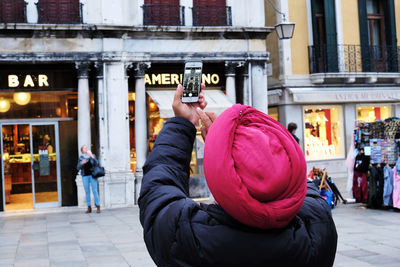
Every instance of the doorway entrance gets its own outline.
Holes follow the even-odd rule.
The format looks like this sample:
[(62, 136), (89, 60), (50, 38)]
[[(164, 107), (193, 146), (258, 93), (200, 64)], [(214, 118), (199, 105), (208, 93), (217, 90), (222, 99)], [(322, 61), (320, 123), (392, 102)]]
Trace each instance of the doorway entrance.
[(46, 207), (52, 207), (61, 206), (61, 189), (60, 178), (59, 149), (58, 122), (31, 122), (29, 123), (1, 123), (2, 138), (1, 142), (2, 160), (2, 172), (5, 210), (19, 210)]

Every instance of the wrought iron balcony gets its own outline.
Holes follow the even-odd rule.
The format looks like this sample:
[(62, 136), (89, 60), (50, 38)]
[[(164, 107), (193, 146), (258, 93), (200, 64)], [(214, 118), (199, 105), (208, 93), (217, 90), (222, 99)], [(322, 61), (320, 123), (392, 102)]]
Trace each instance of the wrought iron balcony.
[(196, 6), (192, 8), (193, 22), (193, 26), (232, 26), (232, 18), (231, 7), (227, 6)]
[(398, 72), (400, 59), (399, 57), (400, 53), (400, 47), (394, 46), (369, 46), (364, 48), (360, 45), (340, 45), (336, 46), (322, 45), (317, 46), (309, 46), (309, 53), (310, 73), (324, 73), (347, 72), (355, 73), (360, 72)]
[(185, 17), (184, 16), (184, 6), (174, 5), (150, 4), (152, 5), (142, 5), (143, 11), (143, 25), (155, 25), (160, 26), (164, 25), (169, 26), (184, 26)]
[(82, 10), (83, 4), (78, 1), (67, 1), (63, 2), (55, 0), (48, 0), (44, 1), (40, 1), (35, 5), (37, 5), (38, 15), (39, 16), (38, 23), (43, 23), (48, 24), (46, 23), (63, 24), (79, 24), (83, 23), (82, 14)]
[(23, 0), (0, 0), (0, 23), (26, 23), (26, 7), (27, 3)]

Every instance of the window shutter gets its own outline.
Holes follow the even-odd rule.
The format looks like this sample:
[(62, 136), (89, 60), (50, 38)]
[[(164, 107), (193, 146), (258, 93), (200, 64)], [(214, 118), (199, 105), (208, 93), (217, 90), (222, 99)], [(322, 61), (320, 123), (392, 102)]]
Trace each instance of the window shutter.
[(316, 18), (317, 8), (317, 4), (316, 2), (320, 0), (312, 0), (311, 4), (312, 18), (313, 37), (313, 44), (316, 45), (323, 45), (319, 43), (319, 38), (317, 28), (317, 22), (315, 18)]
[(194, 20), (194, 24), (197, 26), (222, 26), (227, 25), (227, 19), (226, 0), (194, 0), (193, 2), (194, 12), (193, 16)]
[(369, 52), (368, 30), (368, 23), (367, 16), (366, 1), (364, 0), (358, 0), (359, 23), (360, 35), (361, 48), (362, 64), (362, 68), (364, 72), (372, 70), (371, 69), (371, 60)]
[(38, 5), (39, 3), (39, 19), (40, 23), (63, 23), (67, 24), (76, 23), (81, 23), (80, 4), (79, 0), (39, 0)]
[(335, 6), (335, 0), (324, 0), (324, 9), (326, 34), (327, 56), (327, 68), (328, 72), (338, 72), (338, 54), (336, 25)]
[(25, 22), (26, 22), (25, 11), (25, 4), (24, 0), (16, 0), (12, 1), (1, 1), (0, 4), (0, 22), (12, 23)]
[(385, 34), (387, 47), (386, 51), (387, 55), (387, 63), (389, 72), (398, 72), (398, 55), (397, 46), (396, 23), (394, 1), (392, 0), (384, 0), (383, 3), (385, 18)]
[(179, 0), (145, 0), (145, 5), (149, 5), (146, 8), (146, 15), (147, 19), (146, 23), (150, 25), (180, 25), (181, 23)]

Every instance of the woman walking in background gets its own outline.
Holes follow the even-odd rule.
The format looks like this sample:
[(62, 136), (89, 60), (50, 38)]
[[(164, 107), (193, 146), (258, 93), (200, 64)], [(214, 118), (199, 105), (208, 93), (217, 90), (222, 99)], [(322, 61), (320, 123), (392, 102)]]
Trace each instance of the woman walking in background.
[(79, 158), (77, 166), (78, 171), (81, 171), (82, 180), (85, 192), (88, 209), (87, 209), (86, 213), (91, 213), (92, 209), (91, 208), (91, 202), (90, 187), (92, 188), (93, 196), (94, 196), (95, 204), (97, 208), (97, 213), (100, 213), (100, 202), (98, 192), (98, 179), (92, 177), (92, 167), (98, 164), (98, 162), (95, 155), (90, 151), (86, 145), (81, 146), (81, 151), (82, 155)]

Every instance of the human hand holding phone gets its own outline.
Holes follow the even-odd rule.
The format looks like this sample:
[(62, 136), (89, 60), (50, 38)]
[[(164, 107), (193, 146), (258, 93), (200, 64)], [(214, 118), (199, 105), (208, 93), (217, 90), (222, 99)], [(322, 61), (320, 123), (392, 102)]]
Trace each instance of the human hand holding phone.
[(206, 107), (207, 103), (204, 98), (204, 95), (202, 90), (205, 88), (205, 84), (201, 84), (201, 89), (202, 89), (199, 95), (199, 99), (198, 102), (194, 103), (182, 103), (181, 99), (183, 92), (183, 87), (182, 85), (178, 85), (178, 86), (175, 93), (172, 106), (175, 116), (184, 118), (188, 120), (195, 126), (197, 126), (200, 118), (198, 112), (197, 114), (196, 108), (204, 109)]

